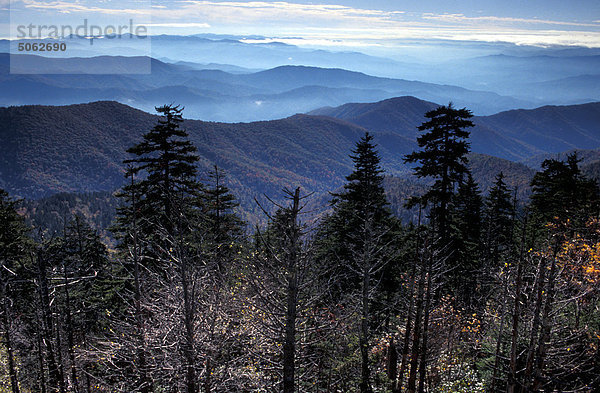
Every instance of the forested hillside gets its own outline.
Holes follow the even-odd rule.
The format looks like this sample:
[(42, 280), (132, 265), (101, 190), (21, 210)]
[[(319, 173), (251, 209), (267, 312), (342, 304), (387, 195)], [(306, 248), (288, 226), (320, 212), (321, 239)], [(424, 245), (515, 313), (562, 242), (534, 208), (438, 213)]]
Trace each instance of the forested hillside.
[[(600, 390), (600, 221), (600, 189), (582, 170), (576, 153), (544, 160), (537, 171), (511, 161), (471, 152), (470, 141), (477, 120), (468, 109), (434, 105), (425, 110), (408, 150), (405, 136), (393, 132), (373, 131), (333, 118), (301, 115), (279, 121), (242, 124), (184, 122), (181, 106), (164, 105), (155, 117), (109, 101), (71, 107), (26, 107), (2, 109), (0, 116), (12, 150), (3, 147), (3, 184), (27, 184), (23, 189), (43, 193), (40, 184), (74, 188), (78, 183), (68, 183), (71, 162), (81, 162), (80, 182), (86, 180), (86, 166), (107, 168), (91, 182), (121, 187), (114, 197), (107, 193), (65, 194), (24, 204), (0, 190), (1, 390), (12, 393), (47, 392), (284, 392), (437, 392), (594, 392)], [(238, 204), (258, 190), (269, 191), (268, 197), (254, 201), (266, 224), (249, 231)], [(115, 242), (109, 245), (96, 229), (107, 223), (104, 207), (115, 207), (115, 197), (119, 206), (110, 231)], [(27, 225), (25, 219), (49, 221), (58, 230), (42, 233)], [(26, 143), (32, 143), (31, 166), (18, 167)], [(387, 177), (402, 165), (413, 177)], [(325, 204), (330, 199), (325, 214), (315, 221), (314, 208)], [(55, 153), (54, 137), (65, 144)], [(59, 118), (63, 127), (50, 127)], [(95, 144), (84, 142), (95, 135)]]
[[(20, 212), (34, 228), (49, 235), (63, 233), (65, 220), (73, 214), (81, 214), (93, 228), (99, 231), (104, 238), (110, 238), (109, 228), (115, 218), (118, 201), (113, 190), (87, 193), (59, 193), (38, 199), (27, 199), (22, 203)], [(531, 192), (530, 182), (536, 171), (524, 165), (495, 157), (473, 153), (469, 153), (469, 167), (481, 188), (482, 194), (487, 195), (494, 182), (496, 174), (501, 170), (505, 175), (505, 183), (515, 190), (519, 203), (524, 203)], [(417, 178), (411, 175), (401, 176), (385, 176), (384, 187), (392, 211), (406, 223), (416, 220), (415, 211), (405, 209), (404, 205), (411, 196), (422, 194), (428, 184), (427, 180)], [(252, 197), (238, 198), (240, 205), (235, 211), (250, 224), (264, 223), (265, 217)], [(329, 203), (333, 196), (328, 192), (316, 192), (308, 205), (312, 222), (329, 211)], [(582, 170), (589, 176), (595, 178), (600, 175), (600, 170), (597, 166), (597, 160), (582, 166)], [(227, 176), (223, 182), (231, 187), (236, 194), (244, 189), (235, 186)], [(277, 199), (278, 190), (273, 190), (272, 197)], [(259, 199), (263, 199), (262, 195), (255, 194)], [(339, 191), (341, 187), (332, 191)], [(208, 179), (206, 174), (203, 178)]]
[(114, 243), (113, 237), (109, 230), (115, 218), (119, 202), (114, 192), (94, 192), (92, 193), (58, 193), (44, 198), (33, 200), (23, 200), (19, 205), (19, 212), (33, 230), (32, 234), (35, 238), (58, 236), (64, 235), (66, 225), (74, 215), (80, 215), (90, 227), (98, 232), (105, 243), (110, 245)]
[[(89, 104), (60, 107), (29, 106), (0, 109), (0, 135), (5, 142), (2, 146), (2, 186), (18, 196), (37, 197), (60, 191), (111, 191), (123, 185), (123, 161), (126, 157), (126, 147), (139, 140), (144, 132), (150, 128), (158, 117), (114, 102), (101, 102)], [(350, 166), (341, 148), (351, 146), (353, 140), (363, 133), (363, 129), (341, 121), (300, 115), (279, 121), (235, 124), (186, 121), (185, 127), (200, 150), (201, 160), (199, 164), (204, 174), (215, 163), (229, 172), (231, 182), (256, 192), (272, 191), (292, 182), (317, 190), (329, 189), (341, 184), (342, 175)], [(402, 137), (391, 137), (391, 149), (405, 142)], [(389, 160), (399, 160), (389, 153)]]
[[(285, 186), (299, 185), (317, 191), (333, 190), (340, 186), (351, 164), (345, 153), (366, 128), (377, 136), (382, 159), (388, 175), (405, 175), (411, 170), (402, 162), (402, 156), (416, 148), (416, 128), (423, 120), (423, 114), (436, 105), (410, 97), (402, 97), (375, 104), (348, 105), (335, 110), (318, 112), (338, 116), (341, 120), (316, 116), (299, 115), (275, 121), (231, 124), (186, 120), (184, 124), (199, 152), (201, 173), (206, 173), (214, 163), (228, 172), (230, 185), (239, 195), (273, 193)], [(36, 198), (58, 192), (113, 191), (123, 184), (125, 150), (156, 122), (156, 116), (113, 102), (97, 102), (88, 104), (65, 106), (31, 106), (0, 108), (0, 133), (3, 143), (0, 147), (0, 185), (16, 196)], [(549, 154), (574, 149), (591, 149), (600, 147), (599, 103), (566, 107), (552, 107), (520, 112), (508, 112), (489, 117), (476, 117), (470, 140), (473, 152), (514, 160), (523, 160), (535, 168)], [(551, 125), (557, 130), (554, 135), (555, 145), (549, 147), (546, 139), (533, 136), (544, 134)], [(526, 130), (521, 130), (512, 118), (512, 113), (526, 119)]]
[[(475, 127), (472, 131), (470, 140), (473, 151), (513, 160), (525, 160), (533, 156), (545, 153), (556, 153), (576, 149), (596, 149), (600, 147), (600, 131), (598, 127), (600, 120), (600, 103), (590, 103), (581, 105), (565, 106), (547, 106), (531, 110), (512, 110), (489, 116), (479, 116), (474, 119)], [(334, 108), (323, 108), (310, 112), (312, 114), (329, 116), (348, 121), (373, 131), (393, 132), (412, 139), (416, 138), (416, 128), (422, 121), (422, 113), (437, 105), (409, 97), (398, 97), (375, 103), (347, 104)]]

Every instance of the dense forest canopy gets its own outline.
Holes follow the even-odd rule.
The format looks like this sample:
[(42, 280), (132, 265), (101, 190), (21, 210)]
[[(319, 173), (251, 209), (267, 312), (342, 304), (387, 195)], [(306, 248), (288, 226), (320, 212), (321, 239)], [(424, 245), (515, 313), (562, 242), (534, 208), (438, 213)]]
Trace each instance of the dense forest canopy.
[[(597, 183), (582, 173), (576, 153), (562, 159), (545, 159), (532, 181), (529, 202), (519, 204), (516, 190), (500, 170), (482, 192), (469, 163), (471, 112), (448, 105), (429, 110), (418, 132), (417, 146), (404, 157), (423, 182), (405, 207), (390, 203), (390, 189), (402, 189), (400, 182), (390, 187), (375, 135), (365, 133), (350, 152), (351, 164), (342, 187), (334, 192), (329, 212), (315, 223), (310, 217), (312, 190), (297, 186), (256, 205), (268, 224), (249, 231), (237, 213), (238, 198), (226, 185), (227, 174), (217, 165), (200, 174), (197, 151), (184, 127), (179, 106), (167, 105), (156, 109), (161, 115), (151, 129), (127, 150), (125, 184), (117, 195), (119, 210), (111, 228), (114, 245), (92, 227), (84, 214), (70, 214), (69, 204), (49, 218), (55, 231), (34, 231), (25, 224), (22, 207), (4, 191), (0, 192), (0, 353), (0, 392), (86, 393), (95, 392), (378, 392), (600, 392), (600, 196)], [(102, 194), (89, 199), (113, 205), (115, 201)], [(399, 210), (410, 209), (411, 220), (400, 220)]]

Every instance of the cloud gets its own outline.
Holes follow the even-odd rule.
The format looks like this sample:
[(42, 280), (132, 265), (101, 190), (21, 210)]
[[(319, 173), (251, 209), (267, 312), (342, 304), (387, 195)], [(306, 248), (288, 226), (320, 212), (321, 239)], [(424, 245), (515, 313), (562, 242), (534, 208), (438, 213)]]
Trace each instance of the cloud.
[[(150, 1), (129, 2), (129, 7), (92, 6), (79, 1), (57, 0), (53, 1), (23, 0), (25, 7), (30, 10), (41, 10), (67, 12), (78, 12), (112, 14), (120, 13), (137, 14), (147, 14), (152, 12), (154, 17), (165, 18), (188, 18), (199, 17), (232, 22), (229, 18), (234, 17), (233, 21), (246, 22), (261, 20), (271, 20), (294, 19), (301, 20), (305, 17), (335, 20), (341, 18), (348, 20), (371, 19), (390, 19), (404, 13), (400, 11), (386, 11), (354, 8), (340, 5), (322, 4), (300, 4), (282, 1), (278, 2), (254, 1), (245, 2), (241, 1), (218, 1), (186, 0), (170, 2), (169, 6), (163, 5), (150, 5)], [(132, 6), (136, 4), (143, 6), (138, 8)], [(7, 1), (8, 0), (0, 0), (0, 4)], [(105, 4), (99, 2), (95, 4)]]
[(549, 20), (545, 20), (533, 18), (520, 18), (508, 17), (486, 16), (469, 17), (462, 14), (440, 14), (426, 13), (422, 15), (424, 20), (434, 20), (443, 22), (464, 24), (465, 23), (491, 23), (489, 22), (500, 24), (532, 24), (566, 26), (581, 27), (600, 27), (599, 21), (595, 21), (594, 23), (584, 23), (568, 21)]
[[(113, 8), (93, 6), (89, 6), (78, 2), (60, 1), (45, 1), (23, 0), (22, 2), (27, 10), (34, 11), (54, 11), (60, 13), (76, 13), (95, 14), (93, 13), (112, 15), (144, 15), (149, 16), (152, 12), (149, 7), (129, 8)], [(148, 4), (140, 3), (143, 5), (150, 5)]]
[(189, 23), (167, 22), (163, 23), (146, 23), (145, 25), (149, 27), (162, 27), (183, 28), (210, 28), (210, 25), (206, 23), (192, 23), (194, 22)]
[(186, 29), (191, 34), (198, 28), (211, 28), (214, 33), (237, 34), (273, 35), (300, 37), (316, 45), (378, 45), (385, 40), (404, 39), (433, 39), (502, 42), (537, 45), (577, 45), (600, 47), (600, 21), (581, 23), (576, 21), (544, 20), (532, 18), (502, 17), (487, 15), (468, 16), (463, 14), (408, 13), (401, 10), (389, 11), (324, 3), (301, 4), (287, 1), (195, 0), (167, 0), (157, 5), (151, 5), (149, 0), (125, 0), (117, 6), (112, 2), (70, 0), (23, 0), (24, 7), (31, 12), (63, 13), (91, 17), (98, 14), (140, 19), (146, 17), (152, 17), (152, 26), (158, 29), (175, 27)]
[(369, 40), (373, 46), (376, 39), (425, 38), (440, 38), (451, 40), (461, 40), (465, 37), (479, 41), (504, 41), (518, 43), (533, 43), (541, 45), (551, 45), (561, 43), (569, 43), (600, 47), (600, 24), (565, 21), (490, 16), (482, 15), (471, 17), (460, 14), (417, 14), (398, 11), (389, 11), (355, 8), (341, 5), (323, 4), (301, 4), (283, 1), (270, 2), (262, 1), (235, 1), (181, 0), (179, 8), (171, 8), (155, 13), (153, 17), (170, 19), (189, 18), (205, 21), (214, 26), (230, 26), (243, 33), (268, 34), (274, 31), (281, 35), (295, 35), (304, 37), (313, 42), (326, 40), (330, 42)]
[(114, 15), (134, 17), (147, 16), (159, 23), (165, 22), (180, 23), (207, 23), (214, 25), (235, 26), (239, 28), (267, 25), (271, 26), (275, 25), (303, 27), (335, 26), (344, 27), (355, 25), (385, 25), (405, 14), (400, 11), (386, 11), (354, 8), (340, 5), (324, 4), (300, 4), (282, 1), (271, 2), (261, 1), (220, 1), (198, 0), (176, 0), (158, 5), (150, 5), (150, 1), (129, 0), (119, 7), (111, 6), (114, 2), (97, 2), (86, 3), (76, 0), (52, 0), (48, 1), (32, 0), (23, 0), (24, 8), (30, 12), (44, 12), (62, 14), (85, 14), (86, 17), (96, 15)]
[(272, 23), (314, 25), (321, 23), (335, 24), (386, 23), (396, 19), (405, 13), (398, 11), (386, 11), (354, 8), (342, 5), (322, 4), (300, 4), (280, 1), (276, 2), (252, 1), (247, 2), (235, 1), (184, 0), (179, 2), (180, 7), (162, 10), (153, 16), (157, 17), (172, 18), (177, 17), (200, 18), (216, 22), (233, 24)]

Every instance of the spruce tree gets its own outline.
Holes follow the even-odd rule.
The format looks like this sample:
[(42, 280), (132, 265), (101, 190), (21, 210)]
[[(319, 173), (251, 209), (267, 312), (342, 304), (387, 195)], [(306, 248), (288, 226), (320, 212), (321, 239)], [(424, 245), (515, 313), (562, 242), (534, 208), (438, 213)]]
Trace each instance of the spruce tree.
[(532, 189), (531, 206), (534, 216), (533, 222), (539, 225), (544, 225), (550, 223), (562, 225), (571, 220), (571, 226), (582, 227), (590, 216), (598, 212), (598, 204), (599, 200), (598, 187), (595, 181), (588, 179), (582, 174), (578, 164), (579, 160), (576, 153), (568, 155), (566, 161), (550, 159), (543, 161), (542, 170), (536, 173), (531, 183)]
[(455, 207), (452, 222), (453, 222), (456, 247), (458, 254), (458, 259), (461, 263), (460, 270), (460, 275), (467, 274), (474, 274), (478, 266), (480, 258), (481, 242), (481, 213), (483, 202), (480, 190), (478, 185), (474, 180), (470, 172), (467, 172), (466, 181), (460, 182), (454, 203)]
[(383, 171), (380, 165), (380, 158), (373, 140), (373, 136), (367, 132), (356, 145), (350, 157), (354, 163), (354, 171), (346, 177), (347, 182), (340, 193), (332, 193), (333, 197), (331, 204), (334, 211), (320, 223), (318, 241), (318, 250), (319, 258), (334, 266), (338, 280), (339, 289), (342, 293), (345, 286), (350, 284), (352, 273), (347, 269), (343, 267), (343, 262), (352, 259), (353, 250), (360, 249), (362, 241), (360, 231), (361, 225), (367, 218), (372, 221), (374, 226), (383, 231), (389, 230), (395, 225), (396, 221), (391, 214), (383, 186)]
[[(189, 241), (198, 228), (198, 215), (201, 211), (200, 197), (201, 185), (197, 180), (196, 149), (188, 139), (188, 133), (181, 128), (183, 107), (169, 105), (155, 108), (161, 116), (155, 126), (143, 136), (143, 141), (126, 151), (136, 156), (124, 162), (130, 166), (126, 174), (132, 182), (124, 187), (121, 195), (127, 204), (119, 210), (119, 230), (121, 241), (121, 247), (128, 250), (129, 261), (128, 266), (133, 274), (133, 300), (138, 342), (137, 359), (138, 383), (142, 392), (149, 392), (153, 390), (144, 339), (144, 317), (140, 304), (144, 292), (145, 280), (141, 264), (155, 273), (154, 284), (176, 292), (182, 299), (182, 327), (178, 333), (185, 379), (184, 385), (187, 392), (197, 393), (196, 370), (196, 353), (194, 345), (194, 322), (196, 318), (196, 270), (198, 263), (194, 258), (197, 254), (196, 245)], [(163, 299), (152, 299), (157, 302)]]
[[(268, 283), (274, 288), (262, 287), (272, 291), (272, 297), (264, 300), (263, 310), (269, 310), (272, 315), (269, 319), (277, 320), (277, 332), (282, 348), (282, 393), (292, 393), (296, 392), (297, 358), (298, 346), (299, 342), (297, 332), (300, 313), (305, 306), (306, 295), (302, 289), (306, 288), (304, 280), (310, 262), (306, 244), (303, 239), (305, 232), (299, 216), (302, 209), (302, 200), (307, 196), (300, 197), (300, 187), (293, 191), (285, 189), (286, 197), (292, 201), (289, 207), (280, 207), (273, 216), (269, 216), (270, 222), (265, 232), (257, 231), (257, 243), (258, 257), (255, 263), (259, 265), (262, 269), (270, 271), (269, 275), (258, 270), (256, 276), (265, 275), (262, 285)], [(270, 276), (271, 280), (266, 279)]]
[[(29, 277), (25, 277), (24, 260), (30, 244), (27, 238), (27, 228), (22, 217), (16, 211), (17, 203), (9, 198), (4, 190), (0, 189), (0, 291), (1, 303), (0, 308), (2, 336), (3, 356), (10, 382), (11, 393), (20, 393), (20, 384), (17, 366), (17, 357), (13, 324), (17, 319), (16, 315), (21, 314), (25, 311), (24, 303), (31, 301), (31, 288), (24, 284)], [(26, 311), (33, 312), (32, 308)], [(4, 386), (8, 392), (8, 386)]]
[(398, 222), (390, 213), (383, 186), (383, 171), (380, 166), (380, 158), (376, 150), (372, 135), (366, 133), (357, 144), (350, 157), (354, 163), (354, 170), (346, 179), (343, 192), (335, 194), (332, 202), (333, 213), (322, 222), (317, 236), (318, 258), (329, 270), (328, 277), (335, 277), (332, 295), (336, 303), (340, 301), (348, 302), (360, 310), (360, 319), (357, 324), (361, 362), (361, 376), (359, 385), (361, 393), (372, 392), (369, 352), (374, 327), (381, 327), (381, 315), (394, 315), (393, 303), (376, 305), (376, 299), (392, 300), (397, 286), (391, 273), (394, 269), (392, 240)]
[(49, 295), (51, 303), (55, 304), (57, 319), (61, 321), (56, 331), (57, 343), (57, 351), (63, 351), (67, 356), (57, 357), (62, 360), (61, 366), (68, 385), (78, 391), (91, 383), (90, 374), (94, 363), (80, 360), (77, 356), (78, 348), (88, 349), (94, 345), (92, 337), (96, 334), (101, 334), (107, 327), (104, 320), (105, 315), (115, 312), (122, 307), (121, 299), (116, 298), (114, 286), (118, 286), (117, 282), (110, 278), (108, 252), (98, 235), (85, 221), (81, 215), (75, 215), (71, 221), (65, 224), (62, 237), (55, 237), (43, 243), (44, 260), (49, 282), (54, 284)]
[(183, 107), (170, 105), (155, 108), (161, 116), (154, 127), (147, 133), (143, 135), (143, 140), (126, 151), (136, 156), (123, 162), (129, 166), (125, 175), (129, 181), (118, 195), (124, 203), (117, 210), (117, 224), (113, 229), (120, 241), (119, 247), (124, 250), (134, 242), (133, 232), (135, 227), (136, 236), (135, 240), (139, 261), (145, 263), (150, 269), (156, 268), (162, 271), (164, 267), (153, 266), (161, 257), (161, 252), (168, 248), (164, 238), (176, 236), (176, 232), (185, 236), (191, 233), (190, 226), (193, 217), (198, 215), (202, 205), (200, 195), (203, 186), (197, 181), (197, 169), (195, 164), (198, 160), (196, 149), (189, 140), (187, 132), (181, 128)]
[(109, 258), (107, 247), (103, 244), (99, 235), (82, 216), (76, 214), (67, 226), (63, 242), (64, 267), (69, 283), (65, 285), (70, 290), (74, 306), (78, 311), (74, 321), (83, 334), (94, 332), (103, 328), (102, 323), (103, 314), (108, 310), (112, 313), (116, 312), (123, 307), (115, 292), (121, 283), (111, 277), (113, 273)]
[(457, 194), (453, 196), (453, 207), (450, 218), (450, 232), (451, 246), (446, 245), (445, 253), (449, 253), (448, 260), (452, 268), (447, 276), (451, 286), (462, 301), (471, 307), (475, 299), (474, 292), (478, 286), (478, 279), (481, 269), (481, 213), (483, 202), (479, 186), (474, 180), (470, 172), (467, 172), (466, 180), (459, 182)]
[(363, 220), (368, 216), (372, 218), (374, 222), (379, 224), (388, 223), (392, 216), (388, 204), (383, 185), (383, 170), (380, 165), (380, 158), (373, 140), (373, 136), (367, 132), (356, 145), (350, 157), (354, 163), (354, 171), (346, 177), (347, 183), (343, 186), (344, 190), (340, 193), (333, 193), (332, 205), (334, 209), (333, 221), (344, 228), (338, 227), (339, 231), (348, 241), (353, 229), (357, 229), (356, 222)]
[(501, 171), (496, 177), (495, 182), (486, 198), (485, 205), (484, 223), (485, 239), (484, 238), (486, 260), (494, 267), (498, 266), (501, 254), (508, 250), (512, 242), (513, 225), (515, 212), (514, 204), (512, 200), (511, 192), (504, 181), (504, 175)]
[(226, 173), (215, 165), (213, 170), (209, 174), (211, 182), (205, 186), (201, 196), (201, 204), (203, 208), (202, 215), (202, 224), (205, 248), (209, 254), (216, 262), (217, 267), (220, 272), (223, 272), (225, 262), (233, 257), (233, 253), (238, 250), (236, 246), (240, 241), (244, 232), (244, 222), (240, 219), (235, 210), (239, 205), (236, 200), (235, 197), (224, 183)]
[[(196, 178), (197, 174), (196, 163), (198, 159), (195, 153), (196, 149), (188, 139), (188, 133), (181, 128), (183, 107), (169, 105), (155, 108), (161, 116), (155, 126), (143, 136), (143, 141), (127, 150), (136, 157), (123, 161), (130, 166), (125, 177), (137, 178), (133, 183), (124, 187), (120, 196), (128, 200), (134, 192), (137, 199), (136, 206), (137, 210), (136, 215), (140, 221), (140, 229), (142, 236), (150, 236), (157, 240), (160, 236), (152, 231), (159, 225), (171, 233), (175, 224), (173, 220), (177, 214), (191, 207), (201, 187)], [(121, 222), (126, 225), (132, 221), (132, 211), (123, 208), (120, 212), (122, 217)]]
[(453, 196), (456, 191), (456, 186), (467, 173), (467, 155), (470, 145), (467, 139), (470, 133), (464, 129), (475, 126), (469, 119), (473, 116), (471, 112), (465, 108), (456, 110), (451, 103), (447, 106), (441, 106), (424, 114), (428, 120), (418, 127), (419, 131), (425, 132), (416, 139), (421, 150), (407, 155), (404, 159), (405, 163), (420, 163), (414, 169), (415, 174), (421, 178), (426, 177), (435, 179), (433, 186), (422, 196), (411, 201), (412, 205), (419, 203), (424, 206), (430, 205), (430, 217), (438, 232), (443, 244), (448, 242), (450, 233), (450, 219)]
[(350, 175), (346, 177), (347, 182), (344, 186), (344, 192), (339, 194), (333, 194), (337, 199), (334, 204), (339, 203), (339, 210), (352, 207), (359, 216), (372, 215), (375, 221), (382, 221), (390, 217), (390, 213), (387, 207), (388, 203), (385, 194), (383, 186), (383, 171), (380, 165), (380, 158), (376, 149), (376, 145), (372, 143), (374, 137), (367, 132), (356, 145), (350, 156), (354, 163), (354, 170)]

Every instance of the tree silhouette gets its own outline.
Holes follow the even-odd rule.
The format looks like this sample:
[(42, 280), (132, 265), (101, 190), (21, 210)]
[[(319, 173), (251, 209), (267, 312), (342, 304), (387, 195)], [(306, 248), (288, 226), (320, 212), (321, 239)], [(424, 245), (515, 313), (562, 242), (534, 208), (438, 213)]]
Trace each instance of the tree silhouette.
[(411, 204), (420, 203), (424, 206), (431, 205), (430, 217), (437, 229), (443, 242), (449, 240), (449, 222), (451, 210), (452, 197), (456, 190), (456, 186), (463, 178), (467, 171), (467, 155), (470, 146), (467, 140), (470, 133), (464, 129), (475, 126), (469, 119), (473, 116), (471, 112), (465, 108), (456, 110), (451, 103), (447, 106), (441, 106), (424, 114), (428, 120), (418, 127), (419, 131), (425, 132), (416, 139), (421, 150), (405, 156), (404, 163), (420, 163), (413, 170), (418, 177), (429, 177), (435, 179), (433, 186), (420, 198), (412, 200)]

